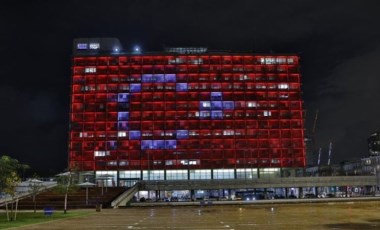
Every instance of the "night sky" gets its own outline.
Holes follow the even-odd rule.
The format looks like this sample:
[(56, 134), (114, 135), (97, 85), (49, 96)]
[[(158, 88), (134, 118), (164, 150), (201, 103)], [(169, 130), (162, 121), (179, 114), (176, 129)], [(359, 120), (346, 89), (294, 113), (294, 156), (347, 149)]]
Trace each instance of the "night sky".
[(380, 129), (380, 1), (372, 0), (361, 1), (337, 0), (332, 1), (310, 0), (211, 1), (201, 0), (147, 1), (143, 0), (129, 1), (71, 1), (2, 1), (0, 9), (0, 94), (1, 110), (0, 155), (6, 154), (30, 165), (33, 171), (46, 175), (62, 171), (67, 165), (71, 51), (73, 38), (82, 37), (118, 37), (127, 51), (137, 44), (147, 51), (159, 51), (164, 46), (205, 46), (213, 50), (248, 51), (260, 53), (298, 53), (301, 57), (302, 88), (306, 117), (306, 131), (310, 132), (317, 108), (319, 113), (316, 129), (316, 142), (323, 150), (322, 163), (326, 162), (329, 141), (333, 142), (332, 161), (336, 163), (346, 160), (358, 159), (367, 155), (367, 139), (370, 133)]

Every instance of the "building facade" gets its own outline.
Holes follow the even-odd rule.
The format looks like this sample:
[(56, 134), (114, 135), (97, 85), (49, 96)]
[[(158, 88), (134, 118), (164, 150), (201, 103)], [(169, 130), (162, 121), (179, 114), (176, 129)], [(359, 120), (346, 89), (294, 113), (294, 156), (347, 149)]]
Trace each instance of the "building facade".
[(69, 166), (88, 176), (92, 173), (98, 178), (104, 177), (107, 182), (123, 186), (134, 180), (181, 180), (251, 178), (271, 176), (280, 176), (284, 171), (305, 167), (304, 127), (299, 64), (299, 56), (292, 54), (266, 54), (211, 52), (204, 48), (169, 48), (162, 52), (142, 53), (137, 49), (129, 53), (123, 52), (120, 43), (117, 39), (75, 39), (73, 47), (71, 98), (69, 151)]
[(380, 154), (380, 132), (373, 132), (368, 139), (368, 142), (369, 156), (379, 156)]

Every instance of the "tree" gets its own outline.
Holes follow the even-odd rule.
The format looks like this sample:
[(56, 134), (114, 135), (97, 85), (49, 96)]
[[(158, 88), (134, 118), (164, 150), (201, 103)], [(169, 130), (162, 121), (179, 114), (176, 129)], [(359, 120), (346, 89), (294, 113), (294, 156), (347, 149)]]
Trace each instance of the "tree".
[(68, 213), (67, 212), (67, 202), (68, 196), (69, 194), (78, 190), (78, 186), (74, 183), (78, 180), (78, 173), (74, 170), (72, 171), (68, 171), (64, 173), (59, 174), (59, 177), (57, 181), (56, 191), (59, 193), (64, 194), (64, 214)]
[[(20, 181), (19, 170), (24, 168), (28, 168), (28, 166), (19, 163), (19, 161), (3, 154), (0, 158), (0, 192), (3, 192), (11, 196), (11, 215), (9, 215), (8, 205), (8, 201), (7, 197), (5, 200), (7, 219), (8, 221), (12, 220), (16, 220), (17, 216), (17, 212), (18, 199), (16, 191), (16, 188)], [(13, 212), (14, 203), (16, 203), (15, 207), (16, 211)]]
[(34, 175), (31, 179), (27, 180), (29, 181), (29, 191), (32, 195), (33, 202), (34, 206), (34, 213), (36, 213), (36, 197), (37, 195), (41, 190), (44, 187), (43, 182), (43, 181), (38, 180), (38, 176), (36, 175)]

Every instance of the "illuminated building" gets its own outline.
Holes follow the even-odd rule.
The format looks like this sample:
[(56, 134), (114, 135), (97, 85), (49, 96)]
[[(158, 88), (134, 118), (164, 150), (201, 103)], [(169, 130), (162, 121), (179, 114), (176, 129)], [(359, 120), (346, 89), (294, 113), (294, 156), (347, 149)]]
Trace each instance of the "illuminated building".
[(292, 54), (264, 54), (212, 52), (203, 47), (169, 48), (161, 52), (142, 52), (138, 47), (129, 53), (124, 52), (117, 39), (97, 39), (75, 39), (73, 49), (69, 154), (69, 166), (83, 172), (95, 172), (97, 178), (105, 174), (120, 185), (124, 185), (133, 180), (176, 180), (253, 178), (271, 176), (279, 176), (283, 170), (305, 168), (305, 156), (303, 106), (300, 87), (299, 56)]

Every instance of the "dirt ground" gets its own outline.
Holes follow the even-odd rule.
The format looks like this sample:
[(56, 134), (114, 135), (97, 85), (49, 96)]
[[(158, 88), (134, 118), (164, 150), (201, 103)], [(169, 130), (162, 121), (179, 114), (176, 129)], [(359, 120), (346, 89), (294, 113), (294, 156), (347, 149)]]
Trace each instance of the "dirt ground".
[(276, 229), (367, 229), (380, 229), (380, 201), (368, 201), (366, 202), (358, 202), (303, 204), (247, 205), (225, 206), (153, 207), (125, 208), (126, 209), (105, 209), (90, 216), (59, 220), (46, 223), (23, 227), (18, 229), (112, 229), (201, 229), (221, 230)]

